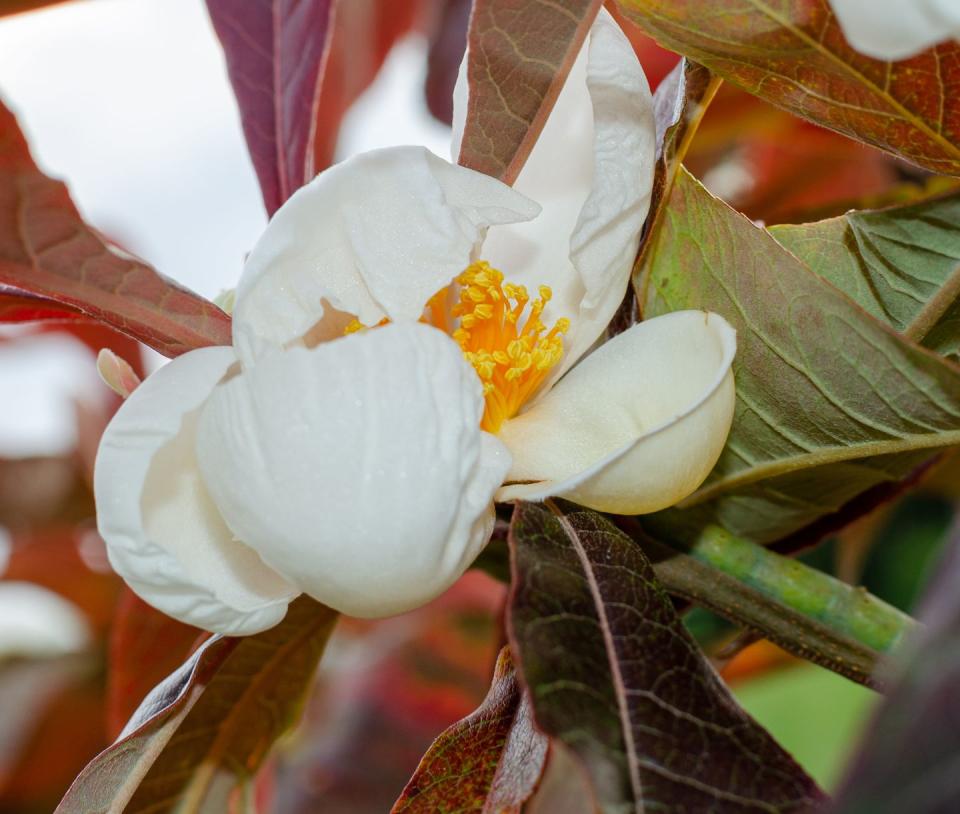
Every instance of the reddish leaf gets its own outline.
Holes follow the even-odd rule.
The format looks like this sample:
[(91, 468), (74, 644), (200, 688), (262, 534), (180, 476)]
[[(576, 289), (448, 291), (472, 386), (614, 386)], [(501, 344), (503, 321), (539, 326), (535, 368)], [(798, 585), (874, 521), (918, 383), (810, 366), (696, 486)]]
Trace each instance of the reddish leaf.
[(440, 735), (425, 756), (392, 811), (429, 814), (447, 809), (510, 813), (519, 811), (524, 801), (530, 797), (543, 769), (547, 748), (547, 739), (533, 728), (529, 701), (519, 685), (509, 650), (506, 646), (500, 653), (489, 695), (475, 712)]
[(94, 514), (94, 501), (89, 485), (84, 481), (78, 460), (66, 457), (39, 457), (15, 459), (0, 459), (0, 524), (13, 532), (53, 526), (63, 527), (91, 519)]
[(165, 355), (173, 356), (197, 347), (230, 343), (230, 318), (211, 303), (162, 276), (147, 265), (117, 249), (83, 223), (63, 184), (46, 177), (36, 167), (13, 115), (0, 104), (0, 283), (36, 294), (75, 309), (141, 341)]
[(737, 704), (682, 625), (642, 549), (600, 515), (571, 505), (518, 505), (511, 528), (513, 584), (508, 621), (512, 647), (523, 682), (529, 690), (538, 728), (568, 746), (586, 767), (602, 810), (642, 811), (647, 810), (735, 812), (754, 810), (802, 812), (822, 800), (822, 794), (784, 750)]
[(314, 145), (313, 167), (317, 173), (333, 163), (341, 120), (349, 108), (376, 77), (394, 43), (411, 29), (421, 5), (421, 0), (348, 0), (338, 4), (334, 17), (332, 39), (318, 105)]
[(85, 657), (62, 658), (5, 662), (0, 674), (0, 784), (0, 810), (6, 814), (49, 814), (84, 764), (107, 745), (102, 725), (103, 688), (97, 665)]
[(459, 163), (497, 178), (509, 184), (515, 180), (542, 129), (602, 2), (598, 0), (560, 0), (531, 3), (524, 0), (475, 0), (468, 36), (468, 68), (469, 98)]
[(0, 323), (18, 323), (22, 322), (55, 320), (60, 321), (70, 321), (85, 318), (79, 310), (46, 298), (8, 286), (0, 285)]
[(232, 0), (207, 0), (208, 11), (225, 52), (229, 74), (239, 105), (247, 143), (260, 183), (266, 208), (270, 216), (295, 191), (315, 174), (313, 147), (320, 90), (330, 38), (333, 0), (248, 0), (240, 4)]
[(183, 812), (226, 811), (231, 792), (255, 773), (277, 738), (295, 721), (319, 659), (338, 616), (334, 612), (303, 597), (292, 604), (285, 619), (276, 627), (251, 637), (210, 639), (178, 670), (150, 693), (126, 728), (123, 737), (84, 768), (56, 810), (62, 814), (96, 811), (150, 812), (176, 810)]
[(72, 602), (86, 617), (97, 636), (104, 637), (113, 617), (113, 611), (121, 586), (120, 580), (109, 568), (103, 545), (93, 528), (80, 525), (72, 527), (56, 527), (29, 533), (13, 534), (13, 544), (6, 567), (2, 572), (3, 579), (25, 581), (45, 587)]
[(195, 647), (209, 634), (171, 618), (149, 606), (126, 587), (116, 606), (110, 640), (107, 686), (107, 728), (110, 738), (116, 738), (150, 691), (185, 661)]
[(747, 90), (812, 121), (887, 150), (939, 173), (959, 175), (960, 169), (960, 45), (950, 41), (904, 62), (888, 63), (868, 58), (852, 50), (844, 38), (826, 0), (745, 0), (618, 0), (624, 13), (666, 47), (686, 55)]

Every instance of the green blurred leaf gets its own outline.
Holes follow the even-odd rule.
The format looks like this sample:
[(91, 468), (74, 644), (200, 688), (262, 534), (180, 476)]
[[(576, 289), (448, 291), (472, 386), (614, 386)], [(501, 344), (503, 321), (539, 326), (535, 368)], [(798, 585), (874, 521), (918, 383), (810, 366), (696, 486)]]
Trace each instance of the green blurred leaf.
[(541, 775), (547, 752), (547, 739), (533, 727), (529, 701), (519, 684), (509, 649), (505, 647), (500, 654), (489, 694), (475, 712), (442, 733), (432, 745), (392, 810), (396, 814), (403, 812), (429, 814), (440, 811), (472, 811), (515, 812), (531, 795)]
[(743, 707), (776, 738), (821, 786), (829, 790), (835, 786), (841, 774), (845, 760), (849, 757), (878, 697), (875, 693), (815, 665), (797, 665), (779, 669), (767, 674), (736, 684), (734, 694)]
[(277, 738), (296, 720), (329, 635), (338, 618), (335, 612), (304, 597), (292, 603), (285, 619), (275, 627), (257, 635), (240, 638), (215, 637), (207, 642), (175, 673), (151, 691), (118, 740), (85, 768), (57, 808), (58, 814), (88, 814), (92, 811), (158, 814), (175, 810), (180, 814), (227, 811), (230, 793), (253, 776)]
[(911, 339), (960, 362), (960, 195), (954, 194), (902, 207), (873, 211), (851, 212), (841, 217), (810, 224), (774, 227), (770, 230), (774, 237), (818, 274), (837, 286), (871, 314)]
[(826, 0), (617, 0), (625, 15), (652, 35), (661, 44), (703, 64), (722, 77), (779, 106), (822, 125), (890, 151), (936, 172), (960, 175), (960, 119), (957, 104), (960, 79), (960, 44), (948, 41), (913, 58), (897, 62), (884, 62), (866, 57), (853, 50), (845, 40)]
[(655, 235), (637, 286), (645, 317), (692, 307), (721, 313), (738, 330), (738, 352), (734, 363), (738, 403), (730, 437), (716, 468), (704, 484), (677, 508), (649, 517), (650, 527), (672, 542), (676, 536), (693, 537), (712, 522), (754, 542), (774, 541), (832, 512), (874, 485), (902, 478), (938, 449), (960, 443), (960, 369), (892, 333), (812, 272), (764, 231), (711, 195), (684, 170), (677, 178), (663, 223)]
[(641, 549), (600, 515), (569, 505), (549, 502), (547, 506), (521, 503), (516, 509), (510, 536), (513, 553), (514, 588), (508, 618), (512, 649), (530, 694), (538, 727), (570, 748), (585, 766), (603, 812), (655, 810), (734, 812), (754, 810), (803, 812), (823, 798), (821, 792), (774, 740), (738, 706), (683, 627)]

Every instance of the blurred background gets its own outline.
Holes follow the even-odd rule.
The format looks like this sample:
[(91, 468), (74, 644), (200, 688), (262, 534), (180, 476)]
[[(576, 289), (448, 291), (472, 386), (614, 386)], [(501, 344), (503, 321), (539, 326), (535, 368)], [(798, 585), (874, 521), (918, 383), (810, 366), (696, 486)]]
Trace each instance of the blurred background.
[[(96, 376), (96, 350), (109, 346), (142, 374), (163, 363), (161, 357), (100, 326), (0, 325), (0, 812), (48, 812), (86, 762), (115, 737), (146, 691), (179, 664), (199, 640), (200, 632), (167, 620), (138, 601), (111, 572), (94, 524), (90, 480), (97, 439), (119, 401)], [(65, 181), (87, 222), (162, 272), (210, 299), (235, 285), (243, 260), (267, 221), (218, 43), (201, 0), (74, 0), (47, 9), (0, 18), (0, 97), (17, 115), (42, 170)], [(503, 586), (481, 573), (471, 573), (443, 599), (415, 613), (376, 624), (343, 622), (328, 651), (306, 719), (283, 743), (257, 786), (266, 811), (313, 811), (362, 813), (387, 811), (435, 734), (474, 709), (485, 694), (500, 644)], [(726, 86), (711, 108), (688, 157), (688, 165), (715, 193), (764, 223), (814, 220), (856, 207), (906, 200), (937, 182), (883, 154), (797, 120)], [(353, 0), (338, 26), (376, 26), (351, 39), (350, 62), (340, 54), (345, 114), (327, 133), (336, 159), (390, 144), (415, 143), (448, 157), (450, 91), (463, 48), (469, 3), (458, 0)], [(740, 700), (827, 789), (835, 782), (875, 699), (871, 692), (819, 668), (796, 661), (765, 642), (749, 644), (708, 613), (694, 610), (686, 622), (711, 651)], [(806, 560), (909, 611), (944, 540), (955, 511), (952, 463), (945, 459), (909, 494), (889, 503), (806, 555)], [(653, 87), (677, 59), (630, 31)]]

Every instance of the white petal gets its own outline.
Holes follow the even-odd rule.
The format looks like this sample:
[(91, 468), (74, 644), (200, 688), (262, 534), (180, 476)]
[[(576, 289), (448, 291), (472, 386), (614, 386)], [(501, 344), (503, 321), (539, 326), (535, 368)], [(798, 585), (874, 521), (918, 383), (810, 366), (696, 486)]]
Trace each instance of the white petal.
[(478, 429), (484, 403), (478, 378), (450, 337), (433, 328), (415, 323), (397, 323), (309, 348), (297, 347), (268, 357), (216, 390), (202, 413), (197, 448), (204, 477), (232, 530), (253, 545), (266, 561), (314, 598), (344, 613), (364, 617), (386, 616), (421, 605), (445, 590), (464, 572), (487, 540), (493, 523), (491, 500), (509, 466), (509, 455), (497, 439)]
[(507, 280), (524, 283), (534, 292), (539, 284), (550, 285), (555, 296), (543, 317), (548, 324), (561, 315), (572, 319), (563, 362), (551, 374), (554, 381), (597, 341), (625, 295), (650, 199), (655, 155), (655, 130), (652, 98), (644, 73), (627, 38), (607, 12), (601, 10), (541, 135), (514, 187), (543, 206), (541, 215), (528, 223), (491, 228), (480, 255), (502, 270)]
[(317, 324), (326, 311), (322, 300), (372, 326), (386, 316), (393, 320), (419, 319), (427, 300), (467, 266), (488, 225), (528, 219), (539, 213), (539, 207), (494, 178), (445, 162), (422, 147), (397, 147), (361, 154), (327, 170), (291, 197), (276, 213), (248, 258), (239, 286), (233, 318), (234, 343), (243, 362), (248, 365), (264, 352), (294, 342)]
[(734, 391), (731, 365), (735, 351), (735, 332), (721, 316), (700, 311), (680, 311), (643, 322), (606, 343), (577, 366), (529, 411), (505, 423), (498, 434), (514, 457), (508, 480), (530, 482), (504, 486), (496, 499), (540, 500), (557, 494), (594, 509), (623, 514), (649, 513), (673, 505), (696, 489), (711, 470), (724, 446), (734, 410)]
[(886, 60), (901, 60), (912, 56), (942, 41), (960, 36), (960, 4), (955, 0), (900, 0), (885, 2), (881, 0), (831, 0), (834, 12), (847, 40), (853, 48), (871, 57)]
[(231, 634), (248, 634), (274, 626), (285, 614), (287, 605), (297, 592), (261, 561), (254, 551), (233, 539), (207, 492), (196, 464), (194, 441), (199, 409), (236, 359), (232, 348), (216, 347), (192, 351), (168, 363), (139, 386), (117, 412), (101, 439), (95, 470), (95, 490), (99, 532), (105, 541), (112, 566), (144, 600), (171, 616), (204, 629)]

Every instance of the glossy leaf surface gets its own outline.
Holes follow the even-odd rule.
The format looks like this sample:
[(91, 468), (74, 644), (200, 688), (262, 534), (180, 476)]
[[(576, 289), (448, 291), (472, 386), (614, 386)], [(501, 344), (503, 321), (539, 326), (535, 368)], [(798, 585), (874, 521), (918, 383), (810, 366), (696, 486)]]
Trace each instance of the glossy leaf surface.
[(887, 150), (936, 172), (960, 175), (960, 106), (957, 102), (960, 79), (960, 45), (950, 41), (905, 61), (891, 63), (868, 58), (853, 50), (845, 40), (826, 0), (617, 0), (623, 12), (665, 46), (703, 64), (722, 77), (767, 100), (815, 122)]
[(530, 692), (538, 728), (567, 745), (586, 767), (603, 812), (666, 810), (736, 812), (755, 810), (803, 812), (823, 797), (814, 784), (768, 734), (739, 707), (683, 627), (641, 549), (600, 515), (568, 504), (519, 505), (511, 529), (513, 584), (508, 628), (520, 671)]

